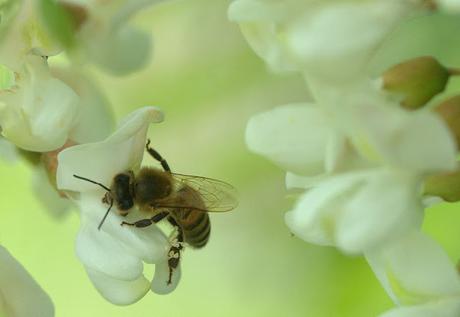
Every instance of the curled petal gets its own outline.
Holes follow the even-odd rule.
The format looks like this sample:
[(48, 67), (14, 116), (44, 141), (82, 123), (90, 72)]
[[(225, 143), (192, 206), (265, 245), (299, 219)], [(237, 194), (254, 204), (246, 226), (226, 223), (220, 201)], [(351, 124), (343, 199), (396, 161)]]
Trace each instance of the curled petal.
[(359, 253), (386, 243), (413, 228), (419, 226), (423, 215), (422, 208), (418, 203), (417, 191), (418, 187), (416, 179), (412, 176), (378, 169), (369, 171), (357, 172), (331, 177), (319, 183), (318, 186), (305, 193), (299, 200), (295, 208), (286, 214), (286, 223), (294, 234), (309, 242), (325, 245), (334, 245), (349, 253)]
[[(58, 157), (57, 183), (58, 189), (79, 192), (95, 191), (95, 185), (75, 178), (74, 174), (92, 179), (109, 186), (113, 177), (118, 173), (139, 168), (141, 163), (145, 144), (147, 130), (150, 123), (155, 122), (161, 122), (163, 119), (163, 114), (158, 108), (152, 107), (144, 107), (132, 113), (122, 122), (116, 132), (104, 141), (96, 143), (85, 144), (74, 146), (62, 151)], [(82, 162), (88, 162), (88, 164), (82, 164)]]
[(167, 284), (169, 277), (169, 269), (167, 261), (156, 263), (155, 268), (155, 274), (151, 285), (151, 289), (154, 293), (158, 294), (163, 295), (167, 294), (173, 291), (177, 286), (180, 280), (181, 275), (181, 271), (180, 264), (173, 272), (171, 280), (171, 284)]
[(150, 287), (149, 282), (143, 275), (136, 279), (127, 281), (117, 279), (100, 272), (87, 267), (86, 270), (94, 286), (103, 297), (110, 302), (116, 305), (127, 305), (132, 304), (140, 300), (148, 291)]
[(341, 249), (353, 253), (374, 248), (405, 234), (409, 230), (420, 227), (423, 219), (423, 208), (419, 202), (418, 185), (417, 178), (409, 174), (392, 172), (383, 170), (370, 175), (366, 182), (343, 206), (343, 216), (337, 222), (337, 230), (336, 235), (337, 243)]

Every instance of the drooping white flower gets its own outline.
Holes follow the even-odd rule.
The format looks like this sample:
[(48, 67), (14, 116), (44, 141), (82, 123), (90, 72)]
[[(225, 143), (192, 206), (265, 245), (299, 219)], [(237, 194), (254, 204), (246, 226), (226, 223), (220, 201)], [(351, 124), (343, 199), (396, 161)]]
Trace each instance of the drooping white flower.
[(421, 185), (425, 176), (433, 172), (454, 170), (456, 166), (456, 145), (446, 125), (434, 114), (425, 110), (410, 112), (400, 108), (384, 96), (367, 91), (347, 90), (323, 93), (317, 105), (307, 104), (281, 107), (250, 119), (246, 133), (246, 139), (250, 149), (275, 161), (288, 171), (286, 179), (287, 186), (308, 190), (299, 199), (294, 209), (286, 214), (286, 222), (293, 233), (309, 242), (325, 245), (334, 245), (348, 253), (359, 253), (383, 244), (400, 236), (409, 230), (420, 226), (423, 216)]
[(339, 1), (334, 0), (320, 1), (311, 0), (305, 1), (292, 0), (286, 1), (258, 0), (236, 0), (229, 7), (229, 18), (239, 23), (241, 29), (247, 40), (256, 53), (265, 60), (270, 67), (276, 70), (294, 70), (307, 72), (307, 77), (318, 77), (327, 81), (347, 80), (362, 72), (371, 56), (389, 33), (401, 22), (421, 7), (421, 2), (405, 0), (389, 0)]
[[(150, 123), (162, 121), (162, 113), (154, 107), (146, 107), (136, 111), (123, 120), (116, 131), (104, 141), (79, 145), (63, 150), (58, 157), (57, 183), (58, 189), (66, 191), (79, 206), (81, 218), (81, 227), (77, 237), (76, 246), (77, 255), (84, 265), (91, 280), (98, 291), (108, 300), (115, 304), (126, 305), (138, 301), (149, 289), (160, 294), (168, 293), (175, 288), (180, 278), (180, 270), (174, 271), (172, 284), (167, 285), (168, 277), (167, 252), (169, 248), (168, 238), (154, 225), (141, 229), (128, 226), (120, 226), (122, 221), (133, 221), (145, 218), (145, 214), (138, 211), (131, 211), (126, 218), (121, 218), (114, 209), (99, 231), (97, 228), (108, 206), (101, 201), (105, 194), (105, 190), (94, 184), (77, 179), (73, 175), (83, 176), (109, 186), (114, 176), (119, 173), (129, 170), (135, 171), (139, 169), (142, 159), (146, 141), (146, 134)], [(143, 263), (155, 263), (155, 277), (151, 283), (143, 274)]]
[(20, 263), (2, 246), (0, 246), (0, 315), (6, 317), (28, 317), (32, 316), (43, 317), (54, 317), (54, 307), (52, 301), (39, 285), (35, 281)]
[(430, 317), (434, 316), (455, 317), (460, 315), (460, 278), (453, 264), (447, 255), (437, 243), (419, 231), (413, 231), (392, 244), (387, 245), (381, 249), (376, 249), (366, 254), (367, 259), (373, 270), (387, 292), (393, 300), (399, 307), (382, 314), (381, 317)]

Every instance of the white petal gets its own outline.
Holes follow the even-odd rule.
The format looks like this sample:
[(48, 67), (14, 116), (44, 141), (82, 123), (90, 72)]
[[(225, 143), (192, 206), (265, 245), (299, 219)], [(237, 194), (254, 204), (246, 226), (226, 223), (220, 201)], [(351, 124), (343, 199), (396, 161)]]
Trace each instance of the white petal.
[(141, 276), (137, 279), (130, 281), (120, 280), (113, 278), (95, 270), (88, 268), (86, 268), (87, 273), (98, 292), (108, 301), (116, 305), (127, 305), (132, 304), (140, 300), (148, 291), (150, 287), (149, 281), (143, 276)]
[(393, 309), (383, 314), (379, 315), (379, 317), (455, 317), (460, 316), (460, 299), (446, 299), (427, 303), (427, 304), (409, 307), (402, 307)]
[[(32, 316), (41, 317), (50, 317), (54, 316), (54, 306), (49, 297), (17, 260), (13, 258), (5, 248), (0, 246), (0, 299), (3, 303), (3, 309), (5, 309), (6, 316), (17, 317), (28, 317)], [(2, 308), (0, 303), (0, 314), (2, 313), (1, 308)]]
[(329, 178), (301, 196), (293, 210), (286, 213), (285, 218), (286, 224), (294, 234), (308, 242), (324, 245), (335, 245), (336, 225), (342, 215), (341, 212), (342, 205), (348, 201), (349, 197), (360, 185), (366, 177), (367, 173), (353, 173)]
[(253, 116), (248, 123), (246, 130), (246, 142), (249, 148), (256, 153), (266, 156), (278, 164), (286, 170), (301, 174), (318, 174), (324, 171), (324, 163), (326, 152), (327, 143), (333, 131), (328, 125), (327, 119), (319, 108), (310, 104), (303, 103), (301, 104), (294, 104), (278, 107), (273, 110)]
[(154, 107), (145, 107), (135, 111), (125, 119), (115, 133), (104, 141), (96, 143), (92, 143), (74, 146), (62, 151), (58, 156), (57, 183), (58, 188), (62, 190), (69, 190), (78, 192), (93, 191), (97, 188), (94, 184), (76, 179), (73, 174), (89, 178), (109, 186), (113, 177), (118, 173), (124, 171), (138, 168), (142, 160), (145, 144), (147, 130), (151, 122), (161, 122), (163, 118), (161, 111)]
[(115, 210), (112, 210), (111, 214), (107, 217), (99, 232), (96, 229), (100, 222), (108, 207), (107, 205), (101, 203), (101, 199), (103, 195), (93, 194), (82, 194), (81, 198), (78, 202), (81, 212), (82, 221), (85, 226), (89, 226), (93, 230), (95, 230), (94, 234), (100, 237), (98, 233), (102, 232), (111, 236), (106, 239), (112, 239), (114, 244), (128, 254), (149, 263), (155, 263), (164, 260), (169, 246), (168, 240), (161, 230), (156, 225), (152, 225), (145, 228), (137, 228), (130, 226), (121, 226), (122, 221), (131, 222), (149, 217), (149, 215), (135, 210), (130, 211), (129, 215), (123, 218), (117, 214)]
[(375, 250), (366, 254), (366, 258), (380, 281), (390, 296), (396, 303), (411, 304), (422, 303), (431, 300), (436, 300), (441, 297), (455, 295), (460, 297), (460, 280), (454, 266), (442, 248), (434, 241), (418, 231), (413, 231), (400, 240), (379, 250)]
[(80, 144), (101, 141), (108, 137), (113, 131), (115, 126), (113, 112), (107, 99), (94, 81), (84, 74), (73, 68), (66, 69), (54, 68), (53, 74), (72, 88), (76, 92), (79, 97), (78, 112), (72, 129), (68, 138), (76, 143)]
[(407, 13), (409, 6), (401, 1), (371, 1), (355, 3), (349, 1), (340, 3), (327, 3), (304, 11), (303, 15), (288, 26), (286, 33), (286, 39), (293, 56), (303, 65), (307, 72), (316, 76), (334, 79), (346, 79), (356, 75), (358, 71), (362, 71), (375, 49), (392, 29)]
[(419, 186), (416, 177), (402, 173), (382, 170), (369, 174), (362, 187), (351, 196), (342, 208), (343, 215), (337, 222), (336, 240), (339, 247), (347, 252), (356, 253), (379, 246), (404, 234), (409, 230), (420, 226), (423, 218), (423, 208), (420, 203), (418, 194)]
[(2, 134), (8, 139), (19, 147), (27, 150), (40, 152), (51, 151), (61, 147), (66, 141), (77, 111), (78, 97), (72, 89), (59, 80), (52, 77), (37, 64), (28, 64), (29, 74), (17, 91), (4, 93), (3, 104), (0, 108), (0, 124), (2, 128)]
[(167, 284), (169, 277), (169, 268), (166, 260), (165, 262), (160, 262), (155, 265), (155, 273), (154, 278), (152, 281), (151, 289), (154, 293), (162, 295), (168, 294), (174, 290), (177, 286), (180, 280), (181, 274), (181, 270), (180, 266), (174, 270), (171, 280), (171, 284)]
[(91, 222), (87, 223), (83, 223), (77, 236), (76, 245), (76, 254), (86, 267), (93, 269), (119, 280), (124, 280), (131, 281), (136, 279), (142, 275), (143, 269), (142, 261), (138, 258), (128, 253), (126, 249), (115, 239), (103, 230), (98, 231), (94, 223)]
[(365, 132), (369, 137), (369, 141), (379, 152), (386, 162), (402, 168), (419, 171), (428, 171), (453, 170), (456, 166), (456, 146), (452, 136), (448, 129), (440, 118), (430, 112), (421, 111), (417, 112), (408, 112), (397, 109), (374, 107), (363, 108), (360, 110), (360, 120), (364, 126)]

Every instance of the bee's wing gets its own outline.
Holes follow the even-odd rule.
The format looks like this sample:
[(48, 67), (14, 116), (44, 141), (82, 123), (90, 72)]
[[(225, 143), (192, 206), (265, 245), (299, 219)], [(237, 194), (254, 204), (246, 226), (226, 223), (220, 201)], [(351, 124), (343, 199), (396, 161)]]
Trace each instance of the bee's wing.
[(175, 208), (191, 208), (208, 212), (225, 212), (234, 209), (238, 204), (236, 191), (233, 186), (225, 182), (215, 179), (205, 177), (172, 173), (174, 179), (179, 187), (186, 186), (192, 188), (205, 204), (205, 209), (201, 206), (192, 206), (193, 203), (188, 204), (186, 203), (182, 205), (177, 200), (169, 202), (161, 202), (162, 207)]

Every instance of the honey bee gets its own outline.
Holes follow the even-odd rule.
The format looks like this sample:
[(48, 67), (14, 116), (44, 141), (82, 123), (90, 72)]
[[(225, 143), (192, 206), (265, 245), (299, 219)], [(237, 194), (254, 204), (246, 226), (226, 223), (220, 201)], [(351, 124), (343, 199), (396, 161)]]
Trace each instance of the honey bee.
[(186, 244), (193, 248), (203, 248), (209, 240), (211, 227), (208, 212), (224, 212), (232, 210), (237, 206), (237, 202), (234, 187), (229, 184), (219, 180), (204, 177), (172, 173), (167, 161), (155, 150), (150, 147), (150, 139), (146, 144), (146, 151), (156, 160), (160, 162), (163, 170), (152, 167), (142, 167), (136, 174), (132, 170), (124, 171), (114, 176), (110, 187), (84, 177), (73, 175), (75, 177), (99, 185), (107, 191), (102, 201), (110, 206), (98, 226), (100, 230), (114, 203), (120, 216), (126, 216), (135, 206), (150, 217), (130, 223), (124, 221), (120, 224), (140, 228), (146, 227), (165, 219), (177, 230), (168, 253), (169, 278), (166, 284), (171, 284), (173, 273), (178, 266), (180, 261), (181, 251)]

